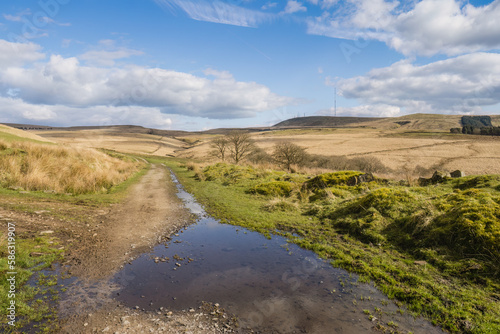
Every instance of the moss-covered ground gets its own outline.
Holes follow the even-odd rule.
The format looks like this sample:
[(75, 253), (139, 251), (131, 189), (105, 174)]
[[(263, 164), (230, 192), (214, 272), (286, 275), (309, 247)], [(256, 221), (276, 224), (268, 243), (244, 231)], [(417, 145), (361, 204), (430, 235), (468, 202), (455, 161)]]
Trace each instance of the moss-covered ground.
[(413, 315), (421, 315), (450, 332), (459, 333), (500, 333), (500, 176), (473, 176), (447, 180), (440, 184), (423, 187), (408, 186), (398, 182), (376, 179), (370, 182), (350, 186), (350, 179), (359, 176), (359, 172), (342, 172), (311, 176), (223, 164), (202, 168), (169, 159), (168, 163), (188, 191), (192, 192), (211, 214), (225, 222), (246, 227), (269, 236), (278, 234), (326, 259), (334, 265), (359, 274), (363, 281), (372, 281), (389, 297), (405, 305)]

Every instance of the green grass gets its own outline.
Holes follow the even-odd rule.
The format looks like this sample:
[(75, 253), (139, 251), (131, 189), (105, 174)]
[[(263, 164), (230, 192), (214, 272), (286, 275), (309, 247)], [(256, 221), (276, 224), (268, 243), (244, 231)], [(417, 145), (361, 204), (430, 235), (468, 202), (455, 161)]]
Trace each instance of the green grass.
[[(0, 312), (4, 315), (0, 321), (0, 326), (4, 328), (4, 332), (16, 332), (19, 328), (27, 325), (28, 323), (45, 321), (53, 319), (54, 315), (47, 302), (40, 296), (47, 295), (47, 288), (53, 285), (53, 280), (41, 280), (38, 285), (33, 286), (26, 284), (33, 274), (51, 266), (54, 262), (62, 259), (62, 250), (58, 250), (57, 240), (47, 236), (38, 236), (34, 238), (21, 235), (16, 235), (16, 249), (14, 271), (9, 266), (9, 260), (7, 257), (7, 242), (2, 242), (0, 261)], [(16, 272), (15, 279), (16, 295), (15, 293), (16, 316), (16, 328), (7, 325), (6, 311), (10, 301), (9, 296), (9, 283), (6, 279), (13, 276), (6, 274), (13, 271)], [(41, 253), (41, 256), (30, 256), (34, 252)], [(2, 231), (0, 239), (7, 234)], [(34, 301), (35, 296), (39, 296), (38, 300)]]
[(54, 143), (36, 140), (34, 139), (23, 137), (18, 136), (2, 131), (1, 126), (0, 129), (0, 140), (3, 140), (7, 142), (31, 142), (41, 144), (51, 145), (55, 145)]
[[(390, 298), (404, 303), (411, 314), (424, 316), (435, 324), (455, 333), (500, 333), (500, 191), (498, 176), (461, 178), (426, 187), (407, 187), (381, 180), (349, 187), (343, 182), (331, 181), (345, 178), (353, 173), (323, 174), (323, 191), (329, 191), (329, 196), (318, 198), (317, 189), (306, 184), (317, 184), (312, 177), (308, 182), (305, 175), (288, 174), (239, 166), (219, 165), (200, 170), (188, 170), (172, 159), (167, 164), (173, 169), (184, 186), (216, 217), (228, 223), (243, 226), (269, 236), (279, 233), (302, 247), (313, 251), (337, 266), (359, 274), (362, 281), (372, 281)], [(251, 188), (289, 179), (291, 191), (286, 198), (287, 209), (263, 210), (272, 203), (284, 202), (284, 197), (273, 198), (267, 194), (251, 193)], [(231, 170), (245, 177), (230, 178)]]

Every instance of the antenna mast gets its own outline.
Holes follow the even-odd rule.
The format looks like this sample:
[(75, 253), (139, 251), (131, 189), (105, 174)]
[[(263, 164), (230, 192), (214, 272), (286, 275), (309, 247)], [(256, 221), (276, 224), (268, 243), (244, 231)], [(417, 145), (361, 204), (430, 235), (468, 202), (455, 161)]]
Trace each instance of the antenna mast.
[(337, 114), (337, 89), (335, 85), (334, 92), (334, 115), (336, 118)]

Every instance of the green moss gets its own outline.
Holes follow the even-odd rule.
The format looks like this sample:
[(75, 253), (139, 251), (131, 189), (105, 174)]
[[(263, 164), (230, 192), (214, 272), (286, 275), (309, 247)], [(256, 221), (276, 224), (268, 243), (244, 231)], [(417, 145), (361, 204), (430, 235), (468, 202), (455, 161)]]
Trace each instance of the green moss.
[(220, 182), (226, 185), (234, 184), (259, 177), (256, 172), (255, 169), (250, 166), (245, 166), (233, 165), (222, 163), (217, 163), (219, 164), (207, 166), (203, 171), (204, 176), (207, 181), (215, 181)]
[(272, 182), (262, 183), (257, 185), (249, 189), (248, 192), (254, 194), (259, 194), (267, 196), (275, 196), (273, 197), (281, 196), (286, 197), (290, 196), (292, 191), (292, 187), (291, 183), (284, 181), (270, 181)]
[(340, 185), (345, 185), (354, 177), (365, 174), (361, 172), (351, 171), (340, 171), (342, 172), (328, 173), (321, 174), (307, 181), (305, 185), (307, 188), (312, 190), (317, 189), (321, 189), (333, 186)]
[(445, 204), (441, 204), (444, 211), (441, 215), (437, 216), (429, 227), (424, 236), (427, 245), (436, 247), (441, 246), (447, 246), (456, 256), (463, 257), (479, 257), (486, 261), (498, 270), (500, 269), (500, 196), (495, 196), (488, 192), (476, 189), (471, 189), (464, 191), (451, 194), (445, 198)]
[(500, 184), (500, 177), (495, 175), (482, 175), (480, 176), (467, 177), (456, 179), (454, 182), (454, 187), (459, 189), (464, 190), (472, 188), (479, 188), (498, 187)]

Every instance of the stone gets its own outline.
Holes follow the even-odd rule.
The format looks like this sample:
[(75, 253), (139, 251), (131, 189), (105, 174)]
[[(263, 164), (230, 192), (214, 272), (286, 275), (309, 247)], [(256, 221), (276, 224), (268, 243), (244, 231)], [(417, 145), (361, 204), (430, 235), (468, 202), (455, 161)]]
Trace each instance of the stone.
[(44, 253), (34, 252), (30, 253), (30, 256), (33, 257), (39, 257), (45, 255)]
[(375, 178), (372, 173), (366, 173), (358, 176), (354, 176), (347, 180), (346, 184), (349, 186), (354, 186), (359, 184), (364, 183), (370, 182), (375, 180)]
[(432, 183), (440, 183), (451, 177), (450, 174), (447, 173), (442, 171), (435, 171), (430, 180), (431, 180)]
[(456, 178), (465, 177), (466, 175), (463, 171), (459, 170), (456, 170), (449, 174), (452, 178)]

